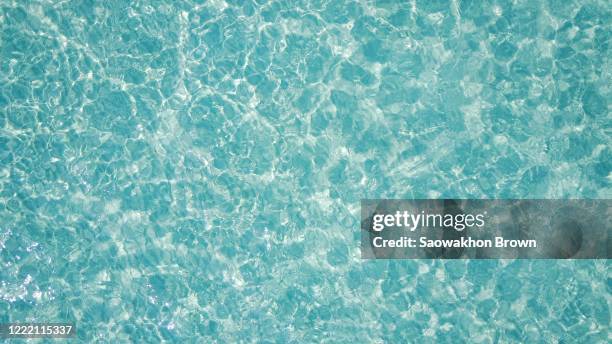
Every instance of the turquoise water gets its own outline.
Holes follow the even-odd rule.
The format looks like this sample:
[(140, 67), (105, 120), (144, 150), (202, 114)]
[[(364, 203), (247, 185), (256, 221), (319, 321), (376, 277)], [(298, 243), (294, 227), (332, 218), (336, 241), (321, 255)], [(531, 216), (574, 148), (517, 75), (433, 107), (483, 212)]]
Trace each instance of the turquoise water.
[(610, 98), (610, 30), (612, 7), (609, 1), (362, 1), (358, 2), (326, 1), (18, 1), (0, 0), (0, 322), (74, 321), (81, 342), (262, 342), (297, 343), (462, 342), (608, 342), (612, 280), (608, 261), (419, 260), (387, 261), (360, 260), (359, 201), (363, 198), (610, 198), (611, 143)]

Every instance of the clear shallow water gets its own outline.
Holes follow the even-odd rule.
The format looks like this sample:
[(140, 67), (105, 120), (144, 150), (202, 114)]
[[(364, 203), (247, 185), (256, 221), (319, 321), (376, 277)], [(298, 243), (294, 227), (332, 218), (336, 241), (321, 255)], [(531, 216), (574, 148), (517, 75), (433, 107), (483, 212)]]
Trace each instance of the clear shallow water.
[(359, 199), (368, 198), (610, 198), (610, 4), (605, 1), (418, 1), (400, 5), (392, 1), (362, 2), (150, 1), (66, 2), (2, 0), (0, 11), (0, 321), (75, 321), (82, 341), (283, 342), (517, 342), (607, 342), (609, 333), (612, 280), (607, 261), (361, 261), (359, 249)]

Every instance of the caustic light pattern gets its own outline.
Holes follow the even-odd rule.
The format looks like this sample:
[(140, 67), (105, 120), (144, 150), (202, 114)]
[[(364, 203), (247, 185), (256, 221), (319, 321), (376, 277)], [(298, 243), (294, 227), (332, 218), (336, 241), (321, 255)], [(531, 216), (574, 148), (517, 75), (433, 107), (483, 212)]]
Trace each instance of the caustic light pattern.
[(147, 1), (0, 1), (0, 322), (75, 322), (79, 341), (154, 342), (421, 342), (608, 342), (612, 283), (608, 261), (361, 261), (359, 242), (359, 200), (365, 198), (610, 198), (610, 71), (611, 5), (609, 1), (446, 0), (410, 1)]

